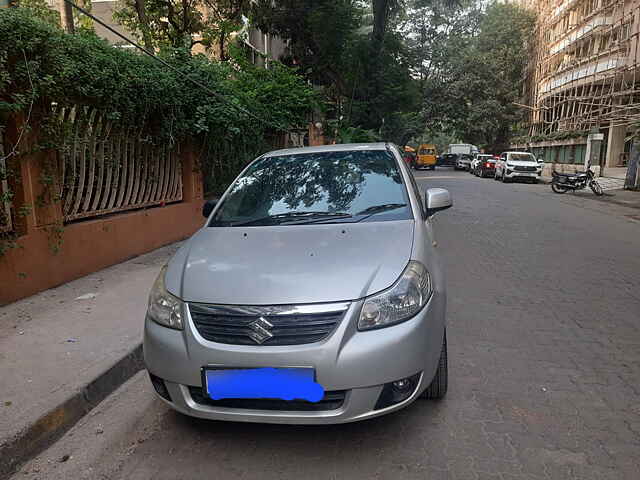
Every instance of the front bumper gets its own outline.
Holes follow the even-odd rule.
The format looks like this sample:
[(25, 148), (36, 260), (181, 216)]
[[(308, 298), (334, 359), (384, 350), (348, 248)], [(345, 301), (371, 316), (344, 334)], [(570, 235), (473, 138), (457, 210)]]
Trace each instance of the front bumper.
[(506, 169), (506, 178), (539, 178), (542, 174), (542, 170), (534, 171), (519, 171), (510, 169)]
[[(177, 331), (162, 327), (149, 319), (145, 320), (144, 351), (145, 363), (150, 373), (164, 380), (172, 401), (163, 400), (176, 410), (188, 415), (205, 419), (269, 423), (314, 424), (344, 423), (378, 416), (403, 408), (417, 398), (428, 386), (437, 368), (444, 333), (445, 297), (441, 292), (436, 291), (424, 309), (414, 318), (401, 324), (374, 331), (358, 332), (356, 325), (362, 302), (353, 302), (335, 332), (324, 341), (305, 345), (283, 346), (246, 346), (221, 344), (207, 341), (200, 336), (188, 314), (185, 331)], [(188, 387), (202, 387), (201, 368), (208, 365), (249, 368), (302, 366), (315, 368), (317, 382), (327, 391), (346, 391), (345, 400), (339, 408), (332, 410), (308, 411), (264, 410), (219, 407), (196, 402), (190, 392)], [(420, 373), (420, 378), (413, 394), (403, 402), (378, 410), (374, 409), (385, 384)]]

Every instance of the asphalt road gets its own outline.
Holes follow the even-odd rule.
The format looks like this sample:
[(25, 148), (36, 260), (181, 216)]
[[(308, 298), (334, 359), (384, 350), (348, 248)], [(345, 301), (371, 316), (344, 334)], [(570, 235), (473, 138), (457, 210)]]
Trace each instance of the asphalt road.
[(504, 184), (449, 170), (416, 174), (422, 187), (442, 186), (451, 190), (456, 206), (437, 218), (438, 241), (448, 267), (450, 391), (446, 399), (438, 403), (419, 401), (399, 413), (361, 423), (322, 427), (304, 427), (222, 423), (193, 420), (174, 413), (153, 398), (149, 384), (142, 373), (109, 398), (48, 451), (24, 467), (14, 478), (69, 479), (347, 479), (462, 479), (493, 480), (556, 479), (638, 479), (640, 470), (640, 223), (631, 218), (636, 211), (583, 198), (553, 195), (547, 185)]

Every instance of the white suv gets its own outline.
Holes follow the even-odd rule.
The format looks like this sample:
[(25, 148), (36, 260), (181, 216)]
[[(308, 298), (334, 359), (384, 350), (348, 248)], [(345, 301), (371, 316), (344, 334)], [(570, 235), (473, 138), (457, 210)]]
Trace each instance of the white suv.
[(537, 183), (539, 177), (542, 175), (543, 163), (538, 161), (531, 153), (525, 152), (504, 152), (496, 163), (495, 179), (506, 183), (514, 179), (518, 178), (531, 180), (532, 182)]

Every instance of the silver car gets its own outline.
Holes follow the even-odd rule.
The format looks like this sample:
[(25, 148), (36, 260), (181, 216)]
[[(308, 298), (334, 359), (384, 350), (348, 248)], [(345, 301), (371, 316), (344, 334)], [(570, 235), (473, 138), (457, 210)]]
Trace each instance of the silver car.
[(151, 291), (144, 335), (144, 359), (156, 392), (171, 408), (188, 415), (207, 419), (272, 423), (327, 424), (362, 420), (401, 409), (420, 397), (441, 399), (447, 391), (446, 302), (445, 281), (432, 229), (433, 215), (452, 206), (448, 191), (430, 188), (423, 198), (397, 147), (382, 143), (341, 145), (275, 151), (259, 157), (244, 170), (218, 202), (207, 202), (203, 212), (207, 218), (205, 226), (183, 245), (160, 274)]

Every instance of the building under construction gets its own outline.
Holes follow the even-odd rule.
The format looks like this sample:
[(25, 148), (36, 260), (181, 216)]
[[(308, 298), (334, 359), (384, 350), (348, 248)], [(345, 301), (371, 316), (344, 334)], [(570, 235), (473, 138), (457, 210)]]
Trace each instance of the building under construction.
[(528, 147), (549, 162), (582, 164), (584, 160), (588, 131), (604, 134), (600, 165), (608, 167), (626, 166), (629, 146), (628, 138), (640, 123), (640, 65), (639, 60), (640, 0), (530, 0), (520, 2), (523, 6), (536, 9), (538, 20), (531, 46), (531, 53), (524, 90), (528, 120)]

